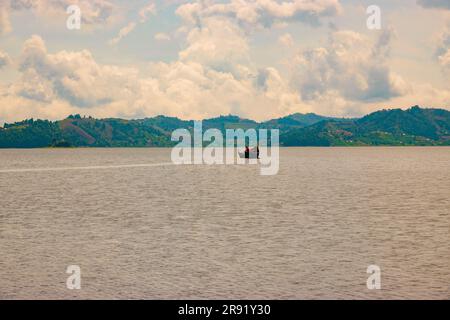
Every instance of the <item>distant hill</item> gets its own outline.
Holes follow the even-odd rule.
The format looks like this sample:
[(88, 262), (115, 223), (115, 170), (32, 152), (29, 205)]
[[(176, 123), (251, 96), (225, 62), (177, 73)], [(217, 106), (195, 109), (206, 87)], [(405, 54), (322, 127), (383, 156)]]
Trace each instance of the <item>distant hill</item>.
[[(416, 106), (404, 111), (400, 109), (377, 111), (362, 118), (352, 119), (340, 119), (321, 116), (314, 114), (294, 114), (289, 116), (260, 123), (232, 115), (203, 120), (203, 129), (216, 128), (221, 130), (242, 128), (246, 129), (255, 128), (280, 129), (280, 145), (285, 146), (404, 146), (421, 145), (425, 146), (442, 145), (450, 145), (450, 112), (442, 109), (424, 109)], [(173, 131), (179, 128), (193, 129), (194, 122), (171, 117), (160, 116), (152, 118), (134, 120), (112, 119), (97, 119), (75, 115), (60, 121), (35, 120), (31, 119), (11, 124), (6, 124), (0, 130), (0, 148), (80, 147), (169, 147), (175, 145), (170, 139)]]
[(301, 128), (313, 125), (322, 121), (329, 120), (341, 120), (336, 118), (326, 117), (322, 116), (311, 113), (307, 114), (296, 113), (285, 117), (268, 121), (261, 124), (261, 127), (270, 128), (276, 128), (282, 131), (288, 131), (297, 128)]
[(425, 146), (432, 145), (450, 145), (450, 112), (442, 109), (424, 109), (416, 106), (405, 111), (400, 109), (378, 111), (359, 119), (339, 121), (333, 120), (324, 121), (311, 126), (298, 129), (294, 129), (285, 134), (282, 139), (281, 144), (285, 146), (362, 146), (366, 145), (375, 146), (389, 145), (396, 146), (421, 145)]

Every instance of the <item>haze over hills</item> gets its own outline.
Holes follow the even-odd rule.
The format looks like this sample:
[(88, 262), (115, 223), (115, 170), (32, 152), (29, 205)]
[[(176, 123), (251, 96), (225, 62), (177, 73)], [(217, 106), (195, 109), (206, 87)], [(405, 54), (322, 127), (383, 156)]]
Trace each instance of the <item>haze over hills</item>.
[[(359, 119), (342, 119), (326, 117), (313, 114), (295, 114), (261, 123), (231, 115), (204, 120), (203, 129), (216, 128), (221, 130), (242, 128), (246, 129), (255, 128), (280, 129), (280, 146), (407, 146), (420, 145), (427, 146), (450, 145), (450, 112), (442, 109), (424, 109), (417, 106), (406, 110), (399, 109), (378, 111)], [(171, 117), (160, 116), (136, 120), (110, 119), (97, 119), (76, 115), (60, 121), (30, 120), (5, 125), (0, 130), (0, 148), (78, 147), (167, 147), (175, 145), (171, 140), (172, 131), (181, 128), (193, 129), (194, 122)]]

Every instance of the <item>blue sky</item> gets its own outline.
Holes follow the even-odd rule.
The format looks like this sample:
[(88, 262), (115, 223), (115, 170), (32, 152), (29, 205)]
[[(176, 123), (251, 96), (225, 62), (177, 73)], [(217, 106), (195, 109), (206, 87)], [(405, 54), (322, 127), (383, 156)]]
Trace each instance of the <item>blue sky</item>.
[[(0, 123), (32, 118), (60, 119), (74, 113), (103, 117), (138, 118), (162, 114), (184, 118), (197, 119), (231, 113), (259, 120), (279, 117), (296, 112), (312, 112), (333, 116), (357, 116), (383, 108), (406, 108), (417, 104), (428, 107), (450, 108), (450, 0), (434, 0), (359, 1), (353, 0), (221, 0), (177, 1), (51, 0), (0, 0)], [(82, 21), (80, 30), (68, 30), (66, 7), (76, 4), (81, 10)], [(381, 30), (367, 29), (367, 7), (374, 4), (381, 8)]]

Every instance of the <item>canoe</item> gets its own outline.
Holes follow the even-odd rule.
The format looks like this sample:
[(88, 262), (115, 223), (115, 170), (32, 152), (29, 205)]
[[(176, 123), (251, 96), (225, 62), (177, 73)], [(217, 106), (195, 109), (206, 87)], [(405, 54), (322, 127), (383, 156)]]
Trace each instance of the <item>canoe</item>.
[(239, 154), (240, 158), (253, 159), (257, 159), (258, 157), (257, 158), (257, 153), (255, 152), (250, 152), (248, 155), (248, 157), (246, 157), (245, 152), (239, 152)]

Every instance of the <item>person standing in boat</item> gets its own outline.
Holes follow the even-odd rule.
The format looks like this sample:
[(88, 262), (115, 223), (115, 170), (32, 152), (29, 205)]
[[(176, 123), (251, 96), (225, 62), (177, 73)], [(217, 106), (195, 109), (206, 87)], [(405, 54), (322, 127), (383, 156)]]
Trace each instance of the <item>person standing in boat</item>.
[(250, 158), (250, 150), (248, 145), (246, 145), (245, 150), (245, 157), (246, 159)]

